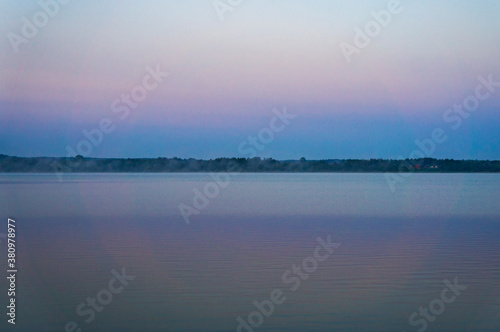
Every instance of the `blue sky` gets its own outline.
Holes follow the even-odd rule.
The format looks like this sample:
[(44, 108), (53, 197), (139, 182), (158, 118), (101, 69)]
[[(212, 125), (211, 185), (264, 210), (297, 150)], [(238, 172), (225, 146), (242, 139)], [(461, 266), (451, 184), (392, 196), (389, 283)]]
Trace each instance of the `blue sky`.
[[(500, 1), (400, 1), (400, 14), (392, 14), (389, 23), (347, 62), (340, 47), (342, 43), (354, 44), (356, 26), (362, 30), (374, 19), (371, 13), (388, 9), (390, 1), (265, 1), (261, 0), (243, 1), (219, 18), (212, 1), (72, 1), (60, 6), (32, 38), (13, 48), (12, 35), (23, 36), (24, 17), (32, 23), (42, 8), (38, 1), (0, 2), (0, 152), (20, 156), (65, 156), (68, 146), (75, 148), (85, 137), (82, 132), (99, 128), (100, 120), (109, 118), (116, 128), (91, 149), (90, 157), (181, 157), (212, 158), (222, 156), (244, 157), (238, 151), (238, 144), (267, 127), (275, 109), (285, 108), (297, 116), (259, 155), (278, 159), (307, 158), (405, 158), (416, 148), (415, 140), (427, 139), (435, 128), (443, 128), (450, 138), (436, 149), (434, 157), (451, 158), (498, 159), (500, 90), (493, 92), (455, 130), (442, 117), (446, 111), (475, 93), (479, 76), (500, 81), (500, 45), (499, 24)], [(113, 102), (143, 84), (148, 68), (158, 68), (169, 73), (122, 121), (112, 109)]]

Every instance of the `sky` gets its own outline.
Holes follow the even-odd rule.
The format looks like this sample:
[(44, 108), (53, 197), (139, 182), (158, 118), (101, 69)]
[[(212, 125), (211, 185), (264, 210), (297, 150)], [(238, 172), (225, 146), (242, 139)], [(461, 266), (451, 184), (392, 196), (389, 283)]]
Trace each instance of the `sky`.
[[(72, 0), (0, 1), (0, 154), (23, 156), (64, 156), (77, 153), (90, 157), (176, 157), (185, 158), (250, 157), (247, 147), (255, 143), (258, 156), (278, 159), (407, 158), (418, 149), (427, 157), (465, 159), (500, 159), (500, 86), (481, 82), (500, 82), (500, 1), (404, 0), (400, 1), (296, 0), (204, 0), (80, 1)], [(432, 142), (433, 132), (440, 129), (447, 139)], [(272, 119), (285, 110), (290, 119)]]

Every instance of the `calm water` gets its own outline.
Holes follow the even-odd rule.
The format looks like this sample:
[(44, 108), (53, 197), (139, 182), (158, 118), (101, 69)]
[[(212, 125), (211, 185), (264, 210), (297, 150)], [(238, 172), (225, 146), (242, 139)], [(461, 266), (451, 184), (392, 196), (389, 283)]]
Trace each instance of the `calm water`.
[[(3, 219), (0, 233), (6, 233), (7, 216), (16, 219), (18, 238), (17, 322), (15, 331), (65, 331), (66, 323), (73, 321), (84, 331), (237, 331), (239, 316), (246, 321), (257, 318), (255, 331), (419, 331), (500, 331), (500, 174), (454, 174), (412, 175), (392, 193), (382, 174), (244, 174), (232, 176), (229, 185), (208, 201), (208, 205), (186, 223), (179, 211), (178, 204), (193, 206), (194, 188), (201, 191), (213, 181), (209, 174), (88, 174), (64, 175), (62, 183), (54, 175), (0, 174), (0, 215)], [(301, 268), (300, 274), (293, 274), (292, 267), (314, 256), (318, 236), (325, 240), (329, 237), (340, 246), (307, 273)], [(101, 300), (106, 300), (113, 269), (118, 270), (135, 277), (105, 305), (94, 309), (85, 302), (99, 293)], [(272, 315), (251, 314), (257, 309), (253, 302), (264, 303), (275, 289), (281, 290), (283, 303), (275, 305)], [(446, 280), (454, 281), (468, 289), (445, 293), (450, 303), (440, 301)], [(13, 330), (2, 312), (1, 330)], [(1, 282), (2, 303), (7, 304), (6, 282)], [(433, 303), (426, 319), (417, 312)], [(2, 256), (6, 257), (5, 239), (1, 235)], [(0, 259), (0, 269), (6, 270), (6, 259)], [(89, 312), (94, 312), (95, 316), (88, 324)], [(80, 303), (85, 314), (76, 313)], [(408, 321), (415, 311), (413, 325)], [(251, 331), (243, 326), (239, 331)]]

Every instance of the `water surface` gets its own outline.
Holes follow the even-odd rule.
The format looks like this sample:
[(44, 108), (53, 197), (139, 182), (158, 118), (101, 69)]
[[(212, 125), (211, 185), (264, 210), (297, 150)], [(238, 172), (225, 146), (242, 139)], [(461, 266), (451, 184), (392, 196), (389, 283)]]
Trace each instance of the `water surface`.
[[(268, 300), (273, 289), (281, 289), (286, 299), (255, 331), (416, 331), (424, 325), (411, 326), (409, 316), (441, 296), (446, 279), (468, 287), (427, 326), (426, 331), (498, 331), (500, 327), (500, 245), (498, 239), (500, 235), (500, 176), (493, 174), (414, 174), (392, 192), (382, 174), (243, 174), (232, 176), (229, 182), (187, 225), (179, 211), (179, 204), (193, 205), (194, 189), (202, 190), (213, 181), (209, 174), (65, 174), (61, 183), (53, 174), (1, 174), (0, 179), (0, 211), (4, 219), (15, 218), (18, 225), (18, 329), (24, 331), (63, 331), (67, 321), (75, 321), (83, 331), (237, 331), (237, 316), (246, 319), (256, 308), (252, 302)], [(77, 306), (108, 286), (113, 268), (136, 276), (88, 325), (76, 311)], [(294, 292), (282, 279), (282, 274), (314, 254), (318, 237), (325, 239), (329, 236), (341, 245), (306, 278)], [(1, 260), (0, 268), (6, 270), (6, 262)]]

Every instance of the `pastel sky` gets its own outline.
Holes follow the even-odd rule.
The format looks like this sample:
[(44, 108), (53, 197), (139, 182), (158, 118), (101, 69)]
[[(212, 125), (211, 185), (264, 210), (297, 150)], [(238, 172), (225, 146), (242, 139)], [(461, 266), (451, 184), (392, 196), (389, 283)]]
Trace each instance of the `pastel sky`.
[[(103, 0), (69, 1), (64, 5), (46, 7), (55, 12), (44, 22), (41, 4), (53, 4), (56, 0), (28, 1), (0, 1), (0, 153), (21, 156), (66, 156), (68, 145), (74, 149), (86, 138), (81, 132), (94, 130), (104, 118), (110, 119), (115, 129), (92, 147), (89, 157), (246, 157), (238, 149), (241, 143), (268, 127), (275, 107), (297, 116), (259, 152), (259, 156), (279, 159), (370, 158), (407, 158), (417, 147), (415, 141), (430, 138), (434, 128), (442, 128), (448, 136), (447, 141), (437, 145), (432, 157), (464, 159), (500, 159), (500, 86), (481, 101), (477, 109), (461, 119), (460, 126), (443, 118), (447, 110), (475, 95), (480, 76), (500, 83), (500, 1), (405, 0), (400, 2), (401, 13), (392, 15), (391, 21), (347, 62), (340, 47), (342, 43), (354, 44), (356, 26), (362, 29), (373, 19), (371, 13), (386, 10), (391, 1), (311, 0), (245, 0), (219, 17), (212, 0), (129, 0), (117, 1)], [(123, 118), (112, 110), (113, 102), (143, 84), (148, 68), (158, 68), (170, 74)], [(26, 20), (45, 23), (36, 34), (13, 48), (12, 35), (22, 36)]]

